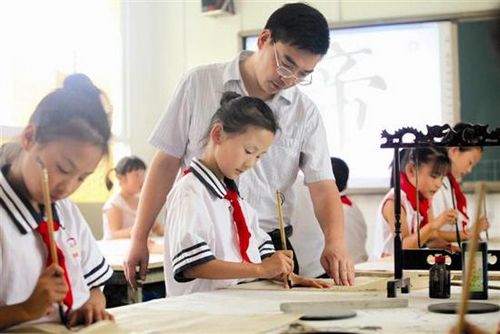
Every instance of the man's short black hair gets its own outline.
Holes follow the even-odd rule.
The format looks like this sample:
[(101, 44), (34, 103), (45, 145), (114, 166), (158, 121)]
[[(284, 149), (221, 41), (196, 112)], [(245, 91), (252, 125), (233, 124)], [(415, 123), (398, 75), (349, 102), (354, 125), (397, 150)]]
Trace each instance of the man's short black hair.
[(331, 157), (331, 164), (335, 179), (339, 192), (341, 192), (345, 190), (347, 186), (347, 182), (349, 177), (349, 169), (347, 165), (342, 159), (334, 157)]
[(325, 55), (329, 47), (329, 31), (328, 24), (324, 16), (316, 9), (308, 5), (300, 3), (287, 4), (276, 10), (269, 18), (264, 28), (270, 30), (272, 41), (276, 42), (280, 42), (302, 49), (309, 51), (314, 54), (319, 55)]

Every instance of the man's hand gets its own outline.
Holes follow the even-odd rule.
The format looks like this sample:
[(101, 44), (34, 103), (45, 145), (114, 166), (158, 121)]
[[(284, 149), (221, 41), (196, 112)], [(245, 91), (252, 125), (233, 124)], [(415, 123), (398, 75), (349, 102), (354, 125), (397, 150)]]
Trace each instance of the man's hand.
[[(149, 251), (147, 245), (147, 240), (141, 241), (136, 238), (132, 237), (131, 243), (127, 257), (124, 262), (124, 270), (125, 276), (130, 286), (135, 289), (137, 288), (137, 278), (138, 276), (141, 280), (145, 280), (149, 261)], [(138, 265), (140, 268), (138, 274), (135, 270)]]
[(350, 286), (354, 285), (354, 266), (352, 260), (346, 251), (345, 247), (340, 245), (336, 245), (331, 242), (329, 243), (325, 242), (325, 247), (321, 256), (320, 262), (323, 267), (325, 271), (334, 281), (335, 285), (345, 285)]

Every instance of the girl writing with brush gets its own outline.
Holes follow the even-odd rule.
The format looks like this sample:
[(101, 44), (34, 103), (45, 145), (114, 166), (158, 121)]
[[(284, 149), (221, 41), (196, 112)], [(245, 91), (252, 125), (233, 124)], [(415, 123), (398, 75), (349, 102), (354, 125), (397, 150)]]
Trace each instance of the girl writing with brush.
[(276, 279), (283, 280), (290, 276), (292, 283), (320, 288), (330, 286), (324, 282), (300, 277), (293, 274), (293, 255), (291, 251), (275, 251), (269, 235), (258, 226), (257, 214), (239, 195), (235, 180), (244, 172), (254, 167), (259, 159), (269, 148), (278, 129), (278, 125), (271, 110), (262, 100), (253, 97), (241, 96), (232, 92), (225, 92), (222, 97), (220, 107), (212, 117), (208, 131), (205, 137), (207, 142), (199, 158), (193, 160), (185, 174), (174, 186), (167, 198), (167, 205), (164, 267), (167, 296), (173, 296), (225, 288), (235, 285), (242, 281), (260, 278)]
[[(442, 239), (439, 234), (439, 230), (442, 226), (454, 223), (457, 216), (456, 211), (452, 209), (444, 210), (439, 216), (434, 217), (431, 209), (431, 205), (433, 197), (442, 185), (443, 179), (450, 169), (450, 161), (445, 150), (441, 148), (404, 149), (400, 154), (402, 170), (400, 174), (401, 194), (401, 231), (402, 245), (404, 249), (418, 248), (438, 243), (442, 243)], [(384, 197), (378, 211), (375, 232), (374, 244), (371, 254), (371, 259), (377, 259), (394, 254), (395, 213), (394, 192), (394, 187)]]
[[(100, 320), (113, 319), (112, 315), (105, 311), (106, 301), (99, 287), (111, 277), (112, 271), (100, 252), (88, 226), (75, 204), (67, 199), (95, 169), (108, 150), (110, 130), (106, 114), (102, 104), (99, 91), (85, 75), (75, 74), (66, 78), (64, 86), (45, 96), (38, 105), (21, 135), (17, 148), (1, 168), (0, 179), (0, 330), (25, 322), (48, 322), (65, 320), (67, 327), (79, 324), (87, 325)], [(54, 230), (49, 230), (43, 202), (42, 168), (47, 170), (49, 201), (52, 209)], [(51, 256), (50, 248), (56, 247), (57, 256)], [(52, 263), (52, 258), (57, 258), (57, 263)]]

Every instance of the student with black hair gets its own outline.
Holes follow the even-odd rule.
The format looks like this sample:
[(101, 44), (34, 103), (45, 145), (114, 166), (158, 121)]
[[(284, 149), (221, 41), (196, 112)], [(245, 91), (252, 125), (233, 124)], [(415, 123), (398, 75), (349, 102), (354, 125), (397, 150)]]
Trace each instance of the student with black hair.
[[(430, 242), (441, 243), (442, 239), (439, 235), (440, 228), (447, 224), (453, 224), (457, 218), (456, 210), (452, 209), (444, 210), (439, 216), (434, 217), (431, 208), (433, 197), (441, 187), (444, 179), (451, 167), (451, 163), (449, 159), (447, 150), (443, 148), (413, 148), (403, 150), (400, 154), (401, 164), (400, 180), (401, 188), (401, 231), (402, 247), (408, 249), (422, 247)], [(373, 247), (369, 259), (377, 259), (394, 254), (395, 209), (394, 196), (394, 188), (392, 188), (383, 199), (377, 213)], [(391, 186), (394, 184), (391, 178)]]
[[(457, 219), (459, 238), (457, 241), (457, 234), (456, 227), (452, 225), (446, 225), (441, 228), (439, 232), (441, 237), (448, 242), (456, 242), (460, 240), (467, 240), (470, 236), (469, 232), (471, 227), (467, 205), (467, 199), (459, 184), (461, 178), (469, 174), (480, 160), (483, 153), (483, 147), (479, 146), (472, 146), (470, 147), (448, 147), (448, 155), (451, 162), (451, 166), (450, 170), (443, 181), (443, 185), (433, 197), (432, 206), (433, 214), (437, 216), (446, 210), (451, 209), (457, 210), (458, 220)], [(483, 231), (489, 229), (489, 223), (486, 217), (482, 215), (479, 222), (481, 226), (480, 230)], [(461, 131), (466, 124), (464, 123), (457, 123), (454, 127), (454, 131)]]
[[(68, 198), (96, 168), (101, 160), (108, 152), (108, 144), (111, 134), (105, 111), (102, 104), (99, 91), (85, 75), (77, 74), (69, 77), (62, 87), (46, 95), (39, 103), (19, 138), (19, 142), (9, 145), (12, 149), (1, 168), (0, 181), (0, 330), (25, 322), (40, 322), (67, 321), (68, 326), (80, 324), (88, 325), (96, 321), (114, 318), (105, 310), (106, 301), (100, 288), (114, 273), (101, 253), (87, 223), (76, 206)], [(48, 186), (54, 221), (54, 240), (58, 262), (54, 264), (48, 248), (52, 245), (45, 209), (42, 182), (42, 168), (46, 168), (48, 176)]]
[(334, 174), (336, 183), (341, 195), (341, 201), (343, 206), (345, 226), (344, 227), (346, 244), (349, 254), (355, 263), (365, 262), (368, 258), (366, 250), (367, 232), (367, 228), (365, 220), (361, 211), (346, 194), (349, 176), (349, 168), (345, 161), (339, 158), (333, 157), (331, 159), (332, 170)]
[[(200, 66), (190, 71), (183, 77), (176, 90), (165, 113), (159, 122), (150, 140), (157, 150), (147, 174), (139, 204), (137, 220), (132, 231), (132, 243), (126, 263), (126, 276), (132, 287), (136, 285), (136, 267), (140, 266), (139, 278), (145, 278), (148, 259), (147, 236), (174, 183), (180, 169), (184, 170), (190, 164), (191, 160), (202, 152), (201, 140), (213, 114), (218, 108), (221, 95), (223, 91), (234, 91), (242, 95), (257, 97), (265, 101), (279, 120), (282, 131), (277, 134), (273, 145), (257, 166), (240, 178), (239, 186), (242, 196), (260, 213), (260, 226), (272, 236), (278, 245), (278, 215), (276, 210), (275, 195), (277, 189), (284, 194), (284, 222), (289, 225), (295, 197), (292, 186), (300, 169), (303, 173), (314, 204), (315, 214), (323, 232), (325, 243), (320, 263), (336, 284), (351, 285), (354, 281), (354, 270), (352, 261), (347, 253), (344, 240), (343, 217), (339, 193), (334, 181), (330, 165), (325, 130), (319, 111), (312, 101), (295, 86), (309, 84), (313, 79), (312, 71), (329, 49), (329, 29), (326, 19), (319, 11), (303, 3), (289, 3), (273, 12), (258, 38), (256, 52), (242, 51), (232, 62)], [(291, 227), (287, 226), (288, 235), (292, 233)]]
[[(130, 232), (135, 221), (140, 192), (144, 182), (144, 177), (146, 169), (146, 164), (139, 158), (135, 156), (126, 156), (119, 160), (115, 168), (108, 171), (105, 178), (106, 187), (109, 191), (114, 187), (110, 175), (113, 171), (119, 182), (120, 187), (119, 191), (114, 193), (106, 202), (103, 207), (103, 239), (113, 239), (130, 238)], [(163, 226), (156, 222), (152, 230), (156, 235), (163, 235)]]
[[(303, 177), (300, 175), (294, 185), (297, 195), (295, 209), (291, 216), (291, 222), (295, 233), (291, 236), (291, 241), (297, 252), (297, 256), (300, 267), (300, 274), (307, 277), (318, 277), (323, 278), (327, 277), (324, 270), (319, 261), (324, 244), (322, 232), (319, 226), (309, 226), (311, 220), (315, 221), (314, 211), (308, 189), (303, 183)], [(336, 184), (340, 192), (345, 224), (344, 229), (344, 235), (346, 246), (350, 256), (356, 264), (366, 261), (368, 257), (366, 250), (367, 228), (362, 212), (346, 194), (349, 175), (349, 169), (346, 163), (340, 158), (331, 157), (331, 167), (335, 177)]]
[(317, 287), (328, 287), (324, 282), (308, 279), (292, 274), (293, 266), (292, 251), (276, 251), (269, 235), (259, 227), (258, 213), (241, 197), (236, 182), (239, 178), (250, 171), (267, 153), (279, 128), (271, 110), (263, 101), (257, 98), (239, 95), (233, 92), (225, 92), (221, 99), (221, 104), (211, 120), (202, 142), (204, 151), (192, 160), (188, 169), (184, 171), (184, 175), (174, 186), (167, 199), (166, 225), (168, 229), (165, 240), (165, 252), (164, 265), (167, 296), (174, 296), (230, 287), (246, 280), (261, 278), (286, 280), (290, 278), (293, 284)]

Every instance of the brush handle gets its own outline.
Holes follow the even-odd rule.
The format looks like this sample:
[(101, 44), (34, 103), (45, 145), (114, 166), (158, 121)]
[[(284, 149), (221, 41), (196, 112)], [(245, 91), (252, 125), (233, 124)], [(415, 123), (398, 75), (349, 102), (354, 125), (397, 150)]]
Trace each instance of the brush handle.
[[(278, 214), (278, 218), (280, 231), (280, 235), (282, 250), (286, 251), (287, 249), (286, 240), (285, 227), (283, 219), (282, 206), (282, 195), (280, 191), (276, 191), (276, 202)], [(284, 281), (284, 284), (285, 288), (291, 288), (292, 286), (291, 280), (288, 276)]]
[(49, 250), (52, 262), (53, 263), (58, 263), (57, 253), (56, 249), (56, 245), (54, 239), (54, 223), (51, 204), (50, 197), (49, 184), (48, 177), (48, 173), (46, 168), (42, 168), (41, 172), (43, 196), (45, 208), (45, 213), (46, 215), (49, 234), (50, 248)]
[(467, 313), (469, 294), (470, 290), (470, 286), (472, 275), (472, 269), (474, 264), (475, 258), (475, 253), (477, 249), (478, 241), (480, 230), (479, 222), (480, 214), (481, 204), (484, 199), (485, 191), (485, 184), (480, 182), (479, 187), (479, 193), (478, 198), (476, 204), (476, 212), (472, 235), (470, 239), (469, 238), (470, 245), (467, 250), (469, 256), (466, 260), (467, 263), (464, 261), (463, 265), (466, 265), (466, 274), (464, 278), (465, 280), (462, 288), (462, 292), (458, 322), (457, 327), (458, 333), (462, 333), (464, 331), (465, 315)]
[(285, 228), (283, 219), (282, 206), (281, 202), (282, 200), (281, 193), (280, 191), (276, 191), (276, 201), (277, 205), (278, 217), (280, 232), (280, 236), (282, 248), (282, 250), (287, 250), (286, 241)]

